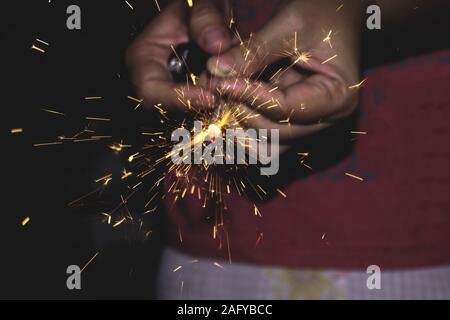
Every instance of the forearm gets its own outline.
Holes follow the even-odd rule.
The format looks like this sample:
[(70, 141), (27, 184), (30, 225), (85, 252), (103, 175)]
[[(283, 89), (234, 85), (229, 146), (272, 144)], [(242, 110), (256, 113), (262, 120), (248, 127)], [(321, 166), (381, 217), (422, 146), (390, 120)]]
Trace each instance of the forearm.
[[(374, 2), (380, 7), (383, 24), (384, 27), (389, 28), (395, 28), (399, 26), (406, 26), (406, 24), (413, 25), (430, 22), (436, 15), (443, 16), (443, 15), (450, 16), (450, 1), (434, 0), (429, 0), (425, 1), (421, 0), (378, 0)], [(370, 5), (369, 1), (367, 5)]]

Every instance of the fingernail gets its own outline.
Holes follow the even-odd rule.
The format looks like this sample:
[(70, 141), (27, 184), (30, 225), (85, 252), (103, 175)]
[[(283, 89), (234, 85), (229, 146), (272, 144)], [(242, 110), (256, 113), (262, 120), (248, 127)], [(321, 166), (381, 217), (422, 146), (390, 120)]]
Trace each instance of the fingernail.
[(218, 28), (214, 28), (204, 32), (203, 39), (204, 45), (209, 48), (219, 46), (221, 42), (225, 39), (226, 35), (224, 31), (224, 30)]
[(209, 60), (207, 66), (210, 73), (218, 77), (224, 77), (228, 76), (232, 73), (233, 69), (233, 59), (229, 56), (220, 56)]

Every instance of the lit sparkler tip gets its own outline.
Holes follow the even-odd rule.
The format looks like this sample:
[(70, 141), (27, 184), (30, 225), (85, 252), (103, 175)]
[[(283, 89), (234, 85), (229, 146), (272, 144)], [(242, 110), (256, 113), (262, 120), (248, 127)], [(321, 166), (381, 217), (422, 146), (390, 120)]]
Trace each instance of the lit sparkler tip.
[(21, 133), (23, 132), (23, 128), (14, 128), (10, 130), (11, 134), (16, 134)]

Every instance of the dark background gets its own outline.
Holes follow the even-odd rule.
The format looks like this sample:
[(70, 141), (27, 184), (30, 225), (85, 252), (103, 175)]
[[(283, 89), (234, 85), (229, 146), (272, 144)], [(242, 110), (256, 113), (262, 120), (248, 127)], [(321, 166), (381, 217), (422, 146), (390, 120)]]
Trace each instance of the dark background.
[[(153, 233), (146, 242), (132, 227), (113, 230), (100, 222), (101, 204), (90, 204), (83, 207), (69, 207), (68, 203), (93, 189), (93, 180), (119, 168), (124, 160), (111, 152), (104, 142), (72, 144), (35, 148), (34, 143), (53, 141), (60, 135), (71, 135), (83, 129), (84, 116), (107, 116), (113, 120), (104, 127), (97, 126), (98, 132), (135, 142), (138, 125), (152, 126), (152, 114), (145, 118), (132, 111), (135, 104), (126, 97), (133, 94), (124, 64), (124, 53), (127, 46), (157, 11), (153, 0), (132, 0), (133, 10), (122, 0), (94, 1), (62, 1), (34, 0), (30, 1), (9, 1), (2, 5), (1, 14), (0, 70), (2, 165), (1, 169), (0, 252), (0, 298), (153, 298), (158, 260), (164, 236), (164, 215), (161, 211), (144, 222)], [(447, 47), (445, 42), (448, 14), (444, 9), (426, 20), (399, 26), (396, 30), (367, 32), (364, 36), (363, 64), (366, 69), (381, 63)], [(66, 287), (66, 267), (73, 264), (82, 266), (97, 252), (101, 253), (82, 273), (82, 290), (69, 291)], [(71, 4), (80, 5), (82, 12), (82, 29), (71, 31), (66, 28), (66, 8)], [(116, 200), (121, 187), (113, 186), (101, 199), (107, 204)], [(62, 117), (44, 112), (40, 108), (55, 109), (67, 115)], [(24, 127), (24, 134), (10, 135), (10, 128)], [(47, 51), (43, 54), (30, 49), (33, 42)], [(103, 100), (85, 101), (85, 96), (102, 96)], [(49, 42), (49, 47), (37, 44), (36, 37)], [(20, 223), (27, 215), (32, 219), (24, 228)]]

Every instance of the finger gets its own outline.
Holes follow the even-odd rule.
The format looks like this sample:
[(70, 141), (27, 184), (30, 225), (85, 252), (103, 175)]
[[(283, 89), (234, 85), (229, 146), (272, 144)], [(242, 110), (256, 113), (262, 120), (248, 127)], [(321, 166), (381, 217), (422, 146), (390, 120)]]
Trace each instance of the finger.
[[(214, 2), (210, 0), (197, 0), (194, 4), (191, 10), (189, 23), (191, 35), (194, 40), (202, 49), (211, 54), (217, 54), (221, 51), (226, 50), (231, 46), (231, 37), (227, 28), (224, 14)], [(220, 8), (223, 10), (226, 8)]]
[(240, 75), (249, 76), (261, 69), (265, 66), (279, 59), (277, 53), (281, 50), (285, 43), (284, 39), (280, 38), (280, 34), (286, 34), (286, 24), (280, 22), (280, 18), (277, 16), (256, 33), (250, 36), (248, 40), (233, 46), (232, 48), (218, 56), (212, 57), (208, 60), (207, 66), (210, 73), (219, 77), (223, 77)]

